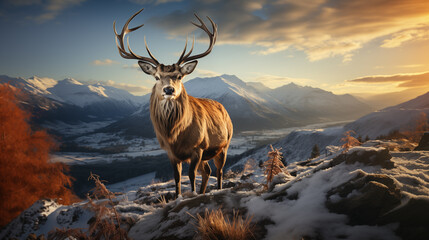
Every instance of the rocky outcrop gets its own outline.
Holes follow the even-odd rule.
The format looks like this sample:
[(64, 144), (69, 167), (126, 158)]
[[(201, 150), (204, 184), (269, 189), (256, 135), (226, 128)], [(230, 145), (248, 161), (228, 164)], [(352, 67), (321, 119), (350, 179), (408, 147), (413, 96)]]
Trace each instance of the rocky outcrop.
[(429, 132), (425, 132), (420, 141), (418, 146), (413, 150), (417, 151), (429, 151)]
[(399, 187), (395, 183), (393, 179), (386, 175), (378, 174), (364, 174), (362, 171), (357, 177), (333, 189), (328, 192), (326, 204), (329, 210), (336, 213), (345, 214), (349, 217), (349, 224), (354, 225), (358, 225), (367, 224), (374, 225), (380, 222), (382, 216), (396, 207), (401, 203), (401, 195)]
[(347, 164), (362, 163), (368, 166), (375, 166), (377, 165), (389, 169), (394, 167), (394, 163), (391, 160), (392, 156), (390, 154), (388, 149), (384, 148), (374, 148), (360, 147), (356, 147), (351, 149), (347, 152), (341, 154), (333, 159), (332, 164), (336, 165), (344, 161)]

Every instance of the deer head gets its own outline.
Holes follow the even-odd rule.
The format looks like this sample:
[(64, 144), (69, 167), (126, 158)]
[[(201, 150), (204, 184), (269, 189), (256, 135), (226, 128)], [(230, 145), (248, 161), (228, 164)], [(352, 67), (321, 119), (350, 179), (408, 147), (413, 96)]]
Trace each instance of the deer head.
[(125, 48), (124, 39), (126, 34), (134, 31), (142, 27), (145, 24), (129, 29), (128, 25), (133, 18), (140, 13), (144, 9), (141, 9), (129, 18), (125, 24), (120, 34), (116, 33), (115, 21), (113, 25), (116, 38), (115, 38), (119, 53), (123, 58), (130, 59), (135, 59), (139, 60), (138, 63), (141, 68), (146, 74), (151, 75), (157, 80), (154, 88), (154, 92), (159, 99), (173, 100), (181, 94), (184, 88), (182, 80), (185, 76), (193, 72), (198, 62), (196, 59), (202, 58), (210, 53), (216, 41), (217, 35), (217, 26), (210, 17), (207, 17), (212, 26), (212, 31), (210, 31), (198, 15), (194, 14), (200, 23), (200, 25), (190, 22), (207, 33), (210, 41), (208, 49), (203, 53), (191, 56), (194, 46), (194, 38), (192, 43), (192, 47), (187, 54), (186, 52), (188, 39), (186, 39), (185, 46), (178, 61), (171, 65), (160, 64), (150, 51), (146, 41), (146, 39), (144, 39), (147, 52), (150, 58), (137, 55), (130, 49), (128, 38), (127, 39), (127, 45), (128, 53)]

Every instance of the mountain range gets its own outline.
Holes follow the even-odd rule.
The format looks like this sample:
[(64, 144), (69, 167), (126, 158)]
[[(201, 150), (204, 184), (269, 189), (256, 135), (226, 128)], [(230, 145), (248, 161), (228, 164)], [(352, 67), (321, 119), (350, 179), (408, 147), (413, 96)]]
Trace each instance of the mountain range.
[[(354, 121), (343, 126), (339, 126), (322, 129), (299, 129), (292, 132), (285, 137), (272, 144), (275, 148), (281, 148), (287, 162), (294, 162), (309, 158), (314, 145), (318, 145), (321, 154), (327, 154), (329, 151), (326, 146), (340, 146), (344, 143), (342, 140), (344, 133), (350, 130), (355, 131), (352, 135), (356, 137), (361, 136), (363, 139), (367, 137), (371, 139), (375, 139), (381, 136), (385, 136), (395, 131), (412, 131), (421, 123), (429, 125), (428, 117), (429, 113), (429, 91), (427, 93), (410, 100), (397, 105), (385, 108), (381, 110), (370, 113)], [(270, 150), (270, 145), (267, 145), (247, 156), (243, 161), (250, 159), (255, 159), (262, 158)]]
[(98, 121), (109, 119), (119, 119), (129, 115), (136, 111), (141, 104), (142, 98), (135, 96), (124, 90), (101, 84), (84, 84), (74, 79), (70, 78), (58, 81), (50, 78), (41, 78), (34, 76), (27, 79), (21, 78), (14, 78), (3, 75), (0, 78), (0, 83), (8, 83), (12, 86), (24, 92), (26, 97), (20, 100), (24, 103), (23, 106), (32, 112), (33, 120), (39, 123), (50, 121), (53, 122), (58, 121), (70, 123)]
[[(233, 75), (222, 75), (217, 77), (203, 78), (195, 78), (184, 83), (188, 94), (197, 97), (213, 99), (223, 104), (231, 116), (235, 131), (270, 129), (304, 125), (313, 123), (344, 120), (352, 120), (372, 111), (374, 109), (350, 95), (336, 95), (331, 92), (307, 86), (301, 86), (291, 83), (275, 89), (271, 89), (260, 83), (245, 82)], [(8, 83), (29, 93), (30, 97), (28, 103), (39, 122), (50, 121), (62, 121), (66, 122), (81, 121), (86, 122), (110, 119), (119, 120), (101, 130), (111, 132), (122, 132), (147, 137), (154, 137), (149, 116), (149, 94), (144, 96), (135, 96), (124, 90), (101, 84), (85, 84), (70, 78), (59, 81), (48, 78), (40, 78), (35, 76), (27, 79), (21, 78), (13, 78), (2, 75), (0, 79), (0, 83)]]
[[(372, 111), (371, 107), (361, 102), (351, 95), (336, 95), (330, 92), (317, 88), (299, 86), (293, 83), (274, 89), (269, 88), (260, 83), (245, 82), (233, 75), (221, 75), (221, 76), (206, 78), (195, 78), (184, 83), (187, 94), (197, 97), (213, 99), (223, 104), (230, 115), (233, 122), (235, 131), (240, 131), (270, 129), (298, 126), (314, 123), (321, 122), (345, 120), (352, 120)], [(150, 124), (149, 115), (149, 95), (146, 95), (139, 111), (103, 129), (110, 132), (123, 131), (127, 133), (150, 137), (154, 136), (153, 130), (141, 127)]]

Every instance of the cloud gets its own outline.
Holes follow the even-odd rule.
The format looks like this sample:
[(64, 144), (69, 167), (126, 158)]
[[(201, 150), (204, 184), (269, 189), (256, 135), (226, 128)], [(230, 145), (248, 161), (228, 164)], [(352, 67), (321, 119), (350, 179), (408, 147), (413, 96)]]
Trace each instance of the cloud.
[(67, 9), (80, 4), (87, 0), (6, 0), (12, 6), (17, 7), (38, 6), (38, 8), (34, 8), (32, 12), (37, 12), (33, 15), (26, 17), (39, 23), (43, 23), (54, 19), (62, 12)]
[(293, 78), (280, 76), (257, 73), (253, 73), (257, 76), (250, 80), (256, 82), (261, 82), (262, 83), (268, 87), (272, 88), (276, 88), (287, 84), (292, 82), (297, 84), (300, 85), (314, 85), (318, 83), (313, 80), (309, 79), (297, 78)]
[[(354, 52), (370, 41), (384, 41), (381, 45), (385, 47), (396, 47), (407, 41), (424, 38), (429, 30), (429, 5), (426, 0), (412, 0), (408, 1), (398, 0), (389, 1), (385, 0), (364, 1), (318, 0), (295, 1), (291, 0), (190, 0), (182, 9), (171, 12), (164, 16), (153, 17), (150, 22), (166, 30), (173, 36), (183, 36), (197, 29), (189, 21), (196, 21), (192, 15), (195, 11), (201, 16), (210, 16), (219, 26), (218, 44), (242, 44), (260, 46), (262, 49), (252, 53), (265, 55), (283, 51), (292, 48), (304, 51), (311, 62), (335, 56), (342, 56), (344, 62), (350, 61)], [(202, 31), (198, 30), (199, 40), (207, 38)]]
[(392, 35), (392, 38), (384, 40), (382, 45), (381, 46), (381, 47), (386, 48), (393, 48), (401, 46), (404, 43), (413, 40), (420, 40), (427, 39), (429, 36), (429, 29), (421, 28), (423, 29), (415, 29), (403, 31)]
[(202, 77), (213, 77), (223, 75), (219, 73), (214, 71), (202, 69), (198, 69), (197, 67), (196, 72), (196, 73)]
[(91, 62), (92, 65), (101, 66), (106, 66), (116, 64), (117, 64), (119, 63), (110, 59), (105, 59), (103, 60), (95, 60)]
[(139, 70), (137, 71), (141, 72), (141, 70), (140, 66), (136, 63), (135, 64), (129, 65), (126, 64), (122, 65), (122, 68), (126, 69)]
[(107, 80), (109, 81), (105, 82), (106, 85), (121, 89), (127, 90), (129, 92), (138, 95), (143, 95), (151, 92), (151, 89), (147, 87), (138, 85), (129, 84), (121, 83), (117, 83), (112, 80)]
[(134, 3), (143, 5), (148, 4), (158, 5), (161, 4), (173, 2), (180, 2), (183, 0), (129, 0)]
[(7, 0), (8, 3), (15, 6), (28, 6), (41, 4), (43, 2), (40, 0)]
[(396, 67), (403, 68), (415, 68), (422, 67), (425, 65), (421, 64), (410, 64), (406, 65), (400, 65)]
[(410, 73), (390, 75), (383, 75), (367, 76), (351, 80), (345, 82), (354, 83), (377, 84), (393, 84), (399, 88), (414, 88), (418, 87), (420, 88), (424, 87), (429, 88), (429, 72), (425, 72), (421, 73)]

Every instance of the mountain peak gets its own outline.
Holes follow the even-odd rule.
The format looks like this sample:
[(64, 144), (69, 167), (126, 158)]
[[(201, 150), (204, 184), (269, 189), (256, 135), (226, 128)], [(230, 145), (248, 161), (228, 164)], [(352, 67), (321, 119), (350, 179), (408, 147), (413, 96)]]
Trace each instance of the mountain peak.
[(76, 80), (72, 78), (68, 78), (64, 79), (60, 81), (58, 81), (58, 83), (65, 84), (70, 84), (79, 85), (83, 85), (83, 84)]

